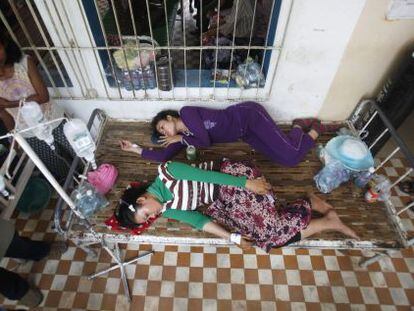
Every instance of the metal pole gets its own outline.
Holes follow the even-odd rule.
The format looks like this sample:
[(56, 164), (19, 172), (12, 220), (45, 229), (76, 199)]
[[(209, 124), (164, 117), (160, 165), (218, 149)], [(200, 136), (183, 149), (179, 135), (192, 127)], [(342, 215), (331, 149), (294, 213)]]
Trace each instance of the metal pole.
[(67, 204), (78, 217), (82, 219), (86, 219), (76, 208), (76, 206), (61, 186), (47, 168), (24, 138), (22, 137), (20, 133), (14, 133), (13, 135), (18, 144), (20, 145), (23, 150), (29, 157), (38, 168)]
[[(119, 268), (118, 264), (116, 264), (104, 270), (98, 272), (89, 276), (88, 277), (89, 280), (93, 279), (97, 277), (105, 274), (118, 268)], [(154, 253), (154, 251), (150, 251), (150, 252), (140, 255), (136, 257), (129, 261), (125, 262), (122, 263), (123, 266), (126, 266), (130, 264), (134, 263), (140, 259)]]

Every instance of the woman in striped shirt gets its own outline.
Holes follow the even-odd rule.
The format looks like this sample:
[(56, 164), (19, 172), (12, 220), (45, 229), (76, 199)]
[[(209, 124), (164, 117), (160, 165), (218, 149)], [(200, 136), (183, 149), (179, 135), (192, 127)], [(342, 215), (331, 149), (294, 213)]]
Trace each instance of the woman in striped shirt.
[[(178, 162), (169, 162), (161, 164), (158, 169), (158, 176), (150, 186), (139, 189), (133, 194), (126, 192), (120, 202), (116, 215), (121, 224), (126, 227), (133, 228), (144, 222), (150, 217), (161, 213), (170, 219), (173, 211), (179, 212), (178, 217), (171, 217), (191, 223), (194, 227), (229, 240), (244, 247), (248, 247), (251, 239), (255, 245), (267, 251), (274, 247), (280, 247), (325, 230), (334, 230), (356, 239), (358, 238), (354, 231), (343, 224), (331, 206), (314, 195), (309, 195), (309, 198), (296, 201), (292, 204), (282, 208), (276, 208), (274, 198), (271, 192), (271, 186), (261, 175), (257, 168), (238, 162), (224, 161), (221, 166), (221, 172), (206, 170), (207, 165), (201, 168), (197, 168)], [(194, 215), (196, 209), (202, 205), (207, 205), (207, 215), (237, 232), (232, 234), (206, 216), (200, 214)], [(311, 208), (325, 215), (320, 219), (311, 219)]]

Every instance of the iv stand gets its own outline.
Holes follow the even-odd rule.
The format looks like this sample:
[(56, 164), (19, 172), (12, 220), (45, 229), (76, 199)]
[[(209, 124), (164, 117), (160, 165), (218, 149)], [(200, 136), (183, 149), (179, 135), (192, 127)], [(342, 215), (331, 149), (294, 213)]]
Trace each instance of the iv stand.
[[(0, 138), (9, 137), (13, 137), (23, 150), (33, 162), (50, 183), (76, 216), (84, 221), (87, 229), (92, 235), (96, 243), (100, 243), (103, 249), (107, 251), (109, 255), (113, 258), (116, 263), (108, 269), (98, 272), (88, 277), (89, 280), (119, 268), (121, 273), (121, 277), (125, 294), (129, 302), (132, 301), (126, 274), (125, 269), (126, 265), (134, 263), (140, 259), (149, 255), (153, 254), (153, 251), (140, 255), (131, 260), (126, 262), (121, 261), (118, 243), (115, 242), (114, 249), (111, 249), (106, 242), (103, 235), (99, 234), (95, 231), (90, 223), (77, 209), (75, 204), (47, 168), (20, 133), (30, 130), (35, 127), (31, 127), (19, 132), (15, 131)], [(55, 122), (59, 119), (37, 125), (40, 126), (49, 123)]]

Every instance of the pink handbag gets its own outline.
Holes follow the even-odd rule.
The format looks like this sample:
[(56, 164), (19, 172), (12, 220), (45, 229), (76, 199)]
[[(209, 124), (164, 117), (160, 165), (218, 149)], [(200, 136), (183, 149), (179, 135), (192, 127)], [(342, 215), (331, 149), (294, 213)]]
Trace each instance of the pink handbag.
[(87, 178), (90, 184), (94, 186), (97, 191), (102, 194), (108, 193), (112, 188), (115, 183), (118, 176), (118, 172), (115, 166), (110, 164), (106, 163), (99, 166), (97, 170), (89, 172), (87, 175)]

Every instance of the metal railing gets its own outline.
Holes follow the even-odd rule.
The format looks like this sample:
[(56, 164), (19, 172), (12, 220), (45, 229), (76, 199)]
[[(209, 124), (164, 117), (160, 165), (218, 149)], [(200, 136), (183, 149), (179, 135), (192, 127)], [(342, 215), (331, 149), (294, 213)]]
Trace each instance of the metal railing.
[[(62, 235), (66, 236), (73, 220), (74, 214), (67, 206), (63, 198), (59, 197), (55, 206), (54, 219), (54, 227), (55, 231)], [(64, 183), (63, 188), (68, 194), (75, 188), (75, 181), (81, 183), (84, 179), (79, 179), (79, 173), (81, 173), (84, 177), (89, 169), (89, 164), (85, 163), (82, 159), (76, 156), (72, 162), (68, 173)], [(87, 124), (87, 126), (93, 137), (97, 146), (99, 144), (107, 118), (106, 114), (101, 110), (95, 109), (92, 113)], [(66, 211), (68, 214), (64, 215)]]
[[(262, 45), (253, 44), (255, 22), (257, 22), (258, 0), (234, 0), (235, 18), (237, 20), (241, 1), (246, 1), (252, 5), (253, 14), (250, 23), (250, 32), (245, 45), (236, 44), (237, 21), (235, 22), (233, 32), (231, 36), (232, 44), (228, 46), (221, 46), (218, 42), (220, 26), (220, 19), (218, 19), (214, 45), (203, 45), (201, 31), (198, 45), (188, 45), (186, 39), (190, 27), (186, 25), (185, 10), (188, 0), (178, 0), (174, 3), (181, 2), (182, 38), (182, 45), (179, 41), (172, 42), (174, 28), (178, 31), (178, 27), (169, 27), (170, 20), (168, 14), (177, 14), (174, 10), (167, 10), (171, 1), (161, 0), (164, 17), (159, 20), (151, 20), (152, 7), (151, 0), (145, 0), (146, 12), (134, 12), (133, 0), (124, 1), (129, 16), (119, 14), (120, 0), (93, 0), (88, 6), (86, 0), (30, 0), (20, 1), (18, 8), (15, 0), (6, 0), (17, 22), (13, 24), (10, 18), (0, 11), (1, 21), (11, 36), (23, 51), (33, 53), (52, 89), (54, 98), (63, 99), (83, 99), (94, 98), (120, 100), (146, 99), (151, 100), (185, 100), (189, 99), (212, 100), (219, 98), (238, 100), (245, 99), (264, 100), (270, 96), (273, 81), (276, 70), (267, 70), (269, 66), (277, 66), (279, 56), (289, 18), (283, 19), (287, 25), (277, 25), (276, 14), (289, 14), (294, 0), (273, 0), (263, 1), (269, 5), (268, 12), (267, 32)], [(162, 91), (157, 88), (153, 90), (143, 87), (138, 88), (134, 85), (131, 71), (128, 67), (126, 72), (129, 76), (130, 91), (125, 90), (120, 80), (117, 66), (111, 53), (121, 50), (126, 64), (128, 64), (126, 52), (131, 49), (137, 51), (140, 58), (143, 51), (154, 53), (166, 52), (172, 87), (171, 91)], [(219, 90), (216, 73), (219, 68), (217, 60), (220, 50), (230, 50), (229, 72), (234, 70), (233, 62), (235, 53), (242, 51), (249, 57), (254, 49), (258, 52), (261, 71), (272, 72), (265, 77), (266, 87), (256, 86), (249, 89), (233, 88), (231, 74), (224, 86)], [(141, 46), (138, 38), (141, 34), (136, 23), (138, 13), (146, 15), (150, 38), (155, 42), (154, 25), (165, 23), (165, 34), (167, 39), (165, 45)], [(210, 69), (214, 73), (210, 86), (203, 88), (203, 55), (204, 51), (213, 51), (215, 55), (214, 68)], [(184, 55), (184, 83), (179, 87), (174, 81), (174, 61), (171, 54), (178, 51)], [(118, 37), (119, 44), (112, 44), (108, 40), (107, 26), (105, 20), (106, 14), (112, 14), (115, 24), (115, 37)], [(136, 44), (126, 47), (124, 43), (121, 23), (128, 21)], [(199, 69), (188, 69), (190, 52), (198, 53)], [(188, 85), (189, 74), (192, 70), (198, 73), (198, 85)], [(51, 64), (46, 64), (42, 54), (50, 52)], [(159, 80), (156, 60), (153, 71), (158, 86)], [(217, 15), (221, 14), (221, 5), (223, 0), (217, 0)], [(274, 40), (276, 28), (283, 34), (278, 36), (280, 42)], [(97, 16), (97, 23), (91, 23), (91, 13)], [(89, 70), (92, 63), (97, 72)], [(63, 82), (59, 84), (55, 80), (56, 76)], [(68, 75), (73, 86), (66, 81)], [(203, 0), (199, 9), (203, 11)], [(31, 27), (26, 26), (31, 19)], [(108, 76), (114, 83), (109, 83)], [(96, 41), (99, 36), (102, 42)], [(194, 92), (193, 87), (199, 88)], [(81, 33), (79, 29), (86, 29)], [(233, 89), (239, 91), (234, 94)], [(27, 13), (24, 17), (22, 11)], [(177, 23), (173, 17), (173, 23)]]
[[(364, 100), (356, 107), (347, 122), (351, 130), (362, 139), (366, 142), (370, 150), (380, 142), (386, 134), (389, 134), (391, 142), (395, 143), (395, 147), (375, 168), (375, 172), (384, 167), (384, 165), (394, 158), (402, 159), (405, 161), (406, 171), (397, 178), (390, 186), (390, 190), (394, 189), (400, 183), (414, 172), (414, 157), (407, 146), (401, 138), (385, 114), (374, 100)], [(409, 203), (398, 210), (391, 200), (387, 200), (385, 203), (390, 218), (400, 238), (401, 243), (405, 248), (414, 244), (414, 238), (408, 236), (406, 228), (403, 223), (402, 218), (403, 213), (408, 213), (410, 208), (414, 206), (414, 202)], [(378, 134), (377, 132), (379, 128), (385, 128)], [(375, 126), (370, 126), (376, 121)]]

